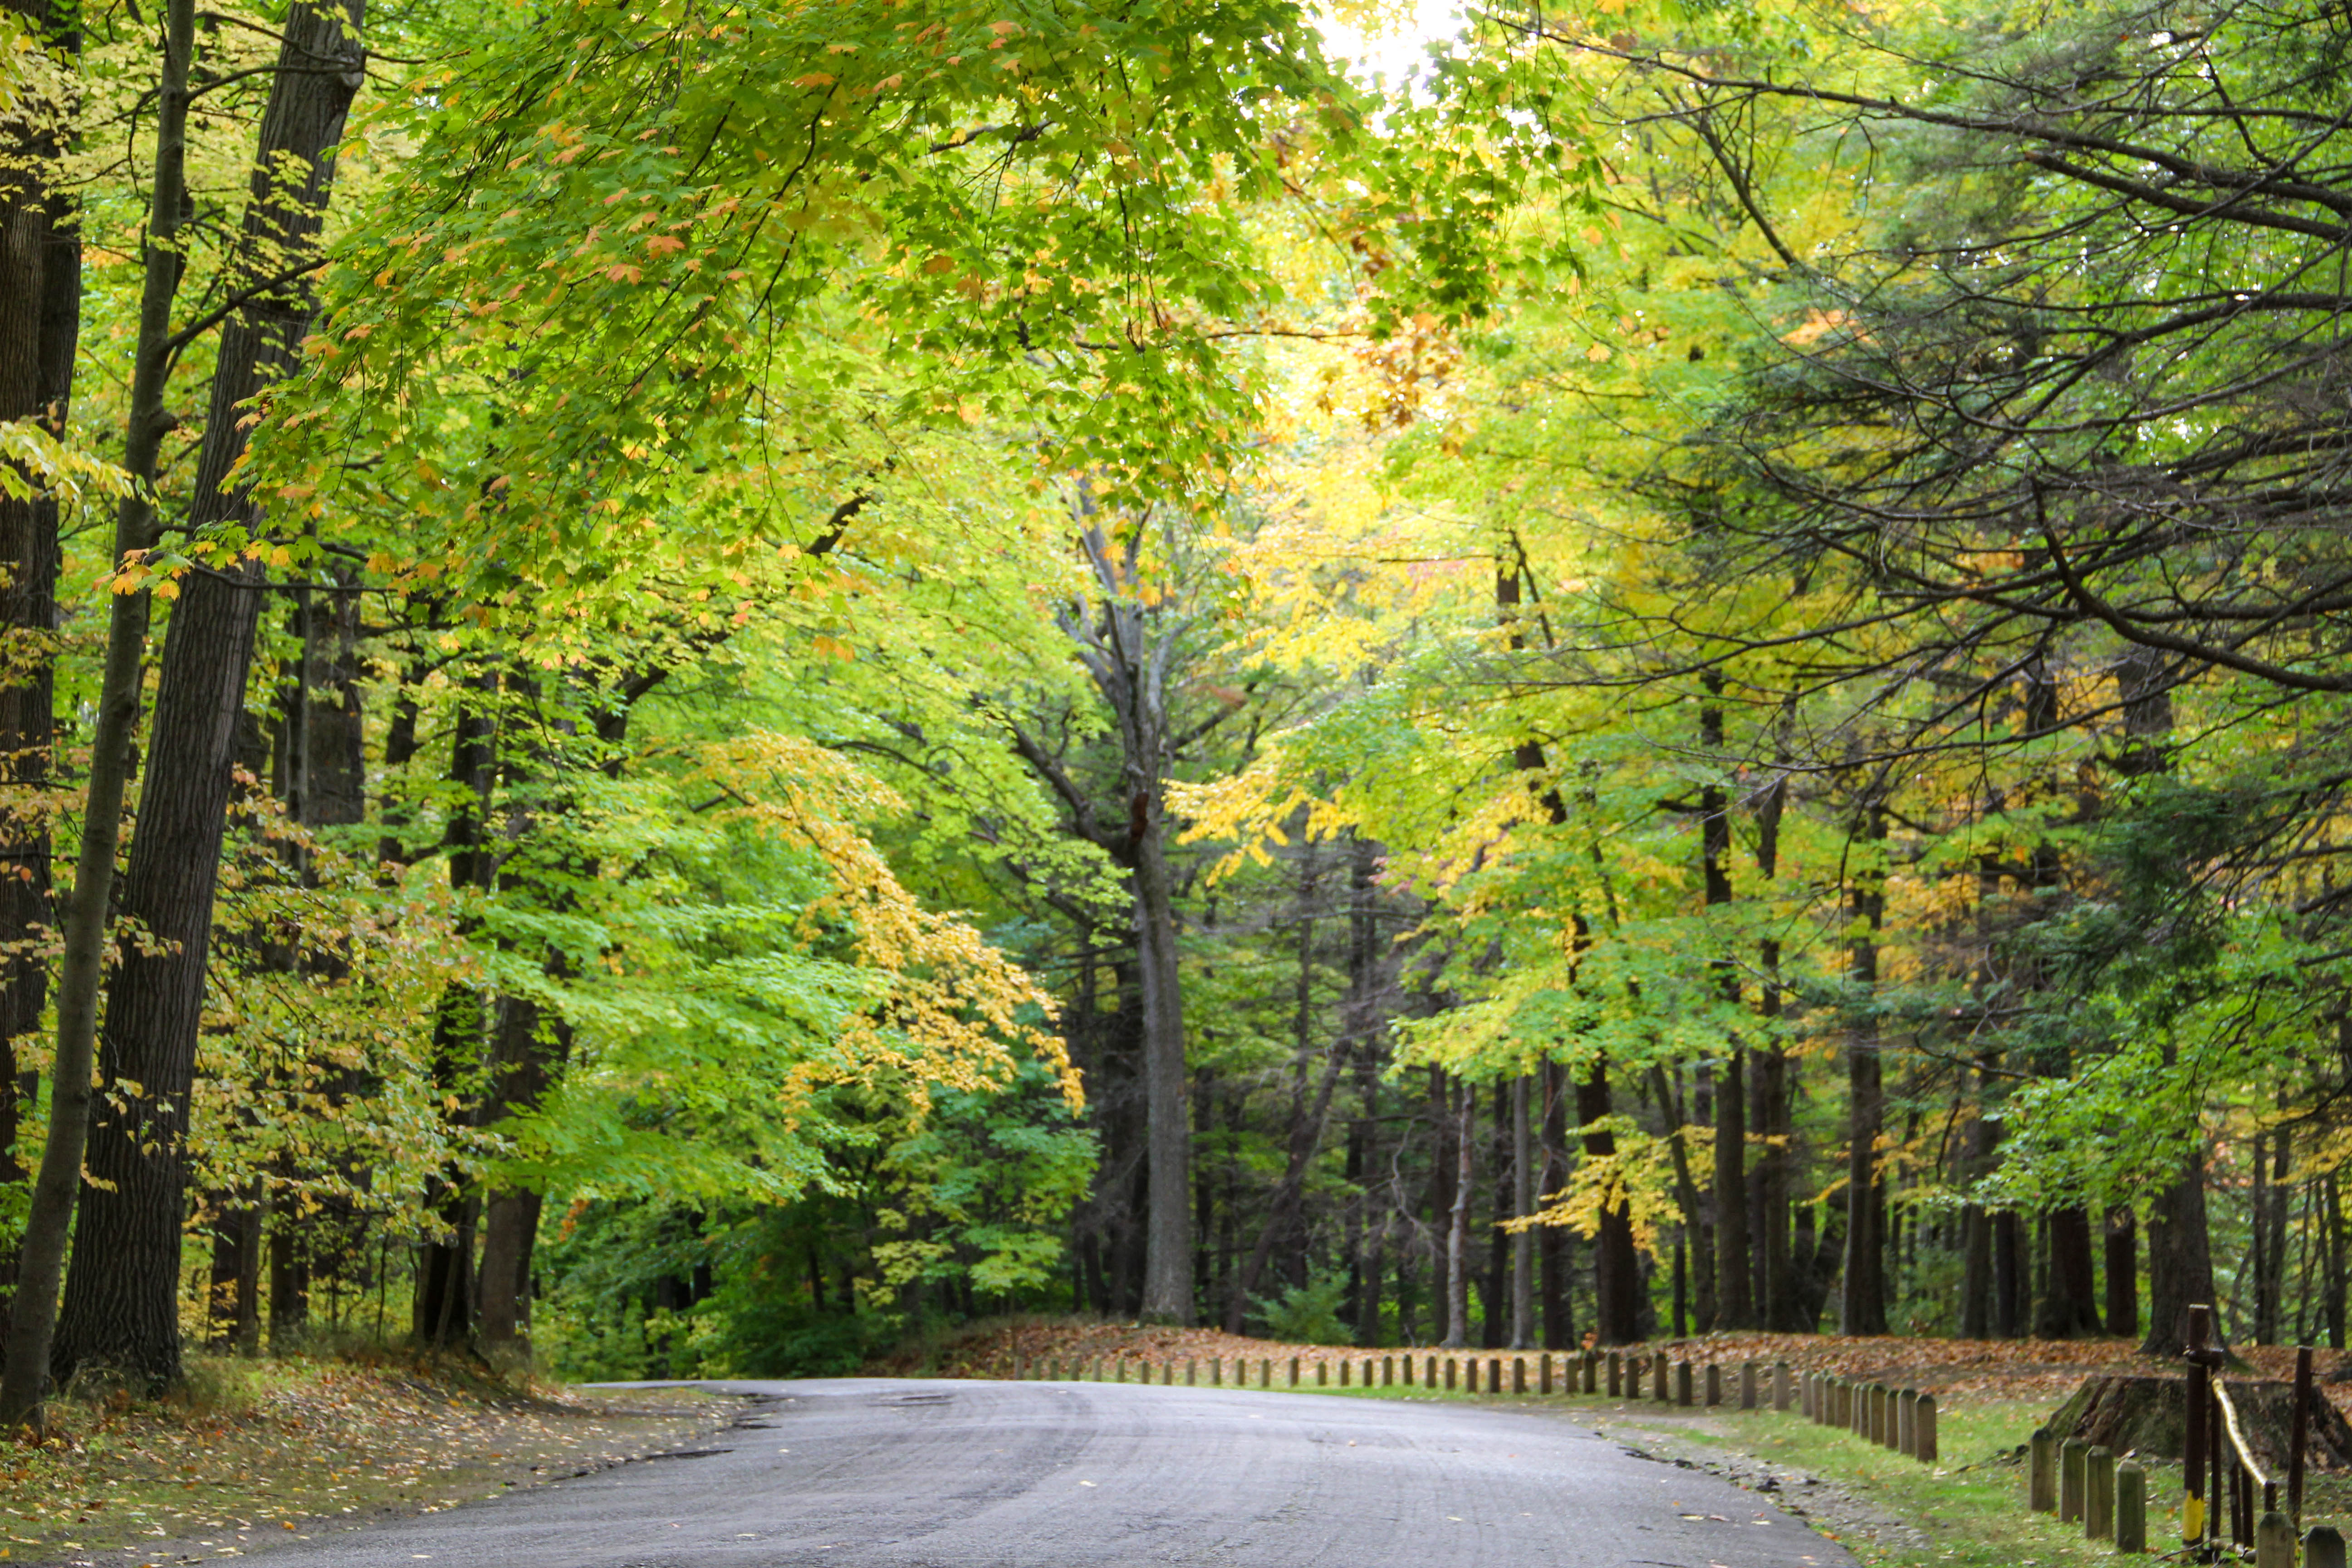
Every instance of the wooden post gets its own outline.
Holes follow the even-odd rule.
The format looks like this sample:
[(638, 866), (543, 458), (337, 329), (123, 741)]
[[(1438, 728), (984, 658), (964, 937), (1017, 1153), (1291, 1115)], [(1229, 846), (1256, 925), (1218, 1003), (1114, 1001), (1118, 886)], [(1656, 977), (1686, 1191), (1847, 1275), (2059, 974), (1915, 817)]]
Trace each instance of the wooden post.
[(2302, 1519), (2308, 1431), (2308, 1415), (2312, 1394), (2313, 1349), (2304, 1345), (2297, 1350), (2287, 1478), (2287, 1511), (2291, 1524), (2299, 1529)]
[(1548, 1352), (1539, 1357), (1539, 1394), (1549, 1395), (1553, 1392), (1553, 1378), (1552, 1357)]
[(1514, 1356), (1512, 1363), (1512, 1393), (1516, 1395), (1524, 1395), (1527, 1391), (1527, 1368), (1524, 1357)]
[(1350, 1376), (1352, 1363), (1352, 1358), (1343, 1360), (1339, 1364), (1339, 1386), (1345, 1388), (1350, 1386)]
[[(1328, 1386), (1328, 1364), (1319, 1356), (1315, 1363), (1316, 1384), (1319, 1386)], [(1343, 1377), (1345, 1371), (1345, 1363), (1342, 1366)]]
[(1457, 1380), (1457, 1358), (1448, 1357), (1444, 1363), (1444, 1384), (1446, 1391), (1451, 1392), (1455, 1390)]
[(1719, 1363), (1709, 1362), (1705, 1367), (1705, 1406), (1711, 1408), (1723, 1403), (1723, 1383)]
[(1299, 1386), (1300, 1375), (1300, 1358), (1294, 1356), (1289, 1359), (1289, 1386), (1294, 1388)]
[(1798, 1381), (1800, 1413), (1810, 1421), (1818, 1420), (1815, 1410), (1815, 1386), (1818, 1375), (1809, 1371), (1801, 1374)]
[(1499, 1394), (1502, 1390), (1502, 1365), (1499, 1358), (1489, 1358), (1487, 1365), (1486, 1391), (1490, 1394)]
[(2295, 1568), (2296, 1542), (2293, 1525), (2284, 1514), (2273, 1510), (2263, 1514), (2256, 1529), (2255, 1550), (2255, 1568)]
[(1898, 1452), (1908, 1458), (1916, 1453), (1916, 1415), (1918, 1394), (1915, 1389), (1904, 1389), (1896, 1394), (1895, 1440), (1894, 1446)]
[(1892, 1423), (1890, 1392), (1884, 1384), (1874, 1384), (1871, 1387), (1867, 1437), (1880, 1447), (1889, 1446)]
[(2068, 1437), (2060, 1446), (2059, 1521), (2063, 1524), (2078, 1522), (2083, 1519), (2087, 1452), (2090, 1445), (2081, 1437)]
[(1663, 1404), (1671, 1403), (1669, 1385), (1669, 1361), (1666, 1352), (1662, 1350), (1655, 1353), (1654, 1361), (1654, 1396), (1656, 1402)]
[(2183, 1543), (2194, 1546), (2204, 1539), (2207, 1521), (2208, 1420), (2211, 1403), (2210, 1385), (2210, 1370), (2204, 1354), (2209, 1329), (2210, 1306), (2191, 1305), (2189, 1309), (2189, 1342), (2183, 1357), (2189, 1362), (2183, 1470), (2185, 1493), (2180, 1515)]
[(1694, 1370), (1692, 1364), (1686, 1358), (1677, 1363), (1675, 1368), (1675, 1404), (1682, 1407), (1691, 1407), (1694, 1403)]
[(1788, 1413), (1792, 1402), (1791, 1373), (1787, 1362), (1780, 1362), (1774, 1364), (1772, 1375), (1772, 1407), (1776, 1413)]
[(1923, 1393), (1918, 1396), (1915, 1415), (1915, 1458), (1923, 1463), (1933, 1465), (1938, 1461), (1937, 1403), (1933, 1393)]
[(1209, 1362), (1211, 1387), (1223, 1387), (1223, 1377), (1222, 1373), (1223, 1363), (1222, 1357), (1212, 1357)]
[[(1385, 1387), (1394, 1385), (1396, 1372), (1396, 1357), (1392, 1355), (1383, 1356), (1381, 1363), (1381, 1385)], [(1406, 1359), (1409, 1382), (1410, 1358)]]
[[(1174, 1362), (1171, 1360), (1161, 1364), (1161, 1386), (1173, 1386)], [(1188, 1363), (1188, 1385), (1191, 1381)]]
[(2047, 1427), (2036, 1429), (2030, 1439), (2029, 1508), (2034, 1512), (2054, 1512), (2057, 1505), (2056, 1441), (2052, 1432)]
[(1188, 1357), (1185, 1365), (1186, 1373), (1185, 1385), (1189, 1387), (1197, 1386), (1195, 1359)]
[(1741, 1363), (1739, 1380), (1739, 1408), (1745, 1412), (1758, 1408), (1758, 1380), (1755, 1362), (1748, 1361)]
[(1437, 1384), (1437, 1359), (1433, 1355), (1425, 1359), (1423, 1385), (1433, 1390)]
[(2304, 1538), (2304, 1568), (2347, 1568), (2346, 1546), (2342, 1535), (2334, 1526), (2315, 1526)]
[(1581, 1393), (1587, 1395), (1595, 1395), (1598, 1392), (1599, 1359), (1597, 1352), (1587, 1352), (1582, 1358), (1580, 1387)]
[(1606, 1391), (1609, 1397), (1615, 1398), (1622, 1397), (1623, 1392), (1622, 1379), (1623, 1359), (1620, 1352), (1612, 1350), (1607, 1353), (1606, 1371)]
[(2102, 1446), (2091, 1447), (2085, 1457), (2085, 1482), (2084, 1523), (2085, 1539), (2103, 1543), (2113, 1540), (2116, 1461), (2111, 1449)]
[(2117, 1468), (2115, 1544), (2118, 1553), (2136, 1554), (2147, 1552), (2147, 1476), (2144, 1468), (2137, 1463), (2126, 1461)]

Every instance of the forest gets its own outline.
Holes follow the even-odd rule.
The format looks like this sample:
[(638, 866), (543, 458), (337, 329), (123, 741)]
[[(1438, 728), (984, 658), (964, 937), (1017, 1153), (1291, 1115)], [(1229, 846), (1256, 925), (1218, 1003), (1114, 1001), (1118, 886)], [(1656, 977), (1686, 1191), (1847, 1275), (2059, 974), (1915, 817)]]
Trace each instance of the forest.
[(572, 1377), (837, 1373), (925, 1329), (1006, 1313), (1084, 1313), (1331, 1343), (1564, 1348), (1723, 1331), (2137, 1340), (2169, 1354), (2196, 1300), (2233, 1342), (2346, 1342), (2352, 1070), (2352, 15), (2339, 0), (1602, 1), (1423, 17), (1408, 69), (1374, 74), (1339, 40), (1415, 26), (1397, 6), (1259, 0), (7, 0), (0, 62), (0, 1215), (6, 1289), (0, 1423), (78, 1377), (168, 1389), (194, 1352), (399, 1339)]

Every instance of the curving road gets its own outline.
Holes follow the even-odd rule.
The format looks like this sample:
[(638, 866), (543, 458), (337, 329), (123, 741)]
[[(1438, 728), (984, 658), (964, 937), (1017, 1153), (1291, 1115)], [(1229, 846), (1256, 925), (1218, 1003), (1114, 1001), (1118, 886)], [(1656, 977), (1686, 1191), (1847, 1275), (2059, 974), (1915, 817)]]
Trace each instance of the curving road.
[(1726, 1482), (1640, 1458), (1553, 1413), (1272, 1393), (1092, 1384), (825, 1380), (712, 1385), (758, 1397), (740, 1422), (699, 1449), (268, 1552), (273, 1563), (412, 1568), (425, 1563), (475, 1568), (1088, 1568), (1178, 1564), (1243, 1568), (1853, 1568), (1844, 1551)]

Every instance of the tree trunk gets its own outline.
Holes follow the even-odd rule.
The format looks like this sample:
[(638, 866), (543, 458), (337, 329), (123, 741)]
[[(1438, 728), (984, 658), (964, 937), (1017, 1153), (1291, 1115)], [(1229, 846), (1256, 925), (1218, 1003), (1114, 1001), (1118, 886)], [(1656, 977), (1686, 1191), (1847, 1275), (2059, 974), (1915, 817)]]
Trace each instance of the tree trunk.
[[(1538, 1227), (1539, 1277), (1544, 1348), (1554, 1351), (1570, 1350), (1576, 1342), (1570, 1289), (1572, 1268), (1570, 1248), (1572, 1233), (1566, 1226), (1548, 1225)], [(1564, 1069), (1557, 1062), (1546, 1062), (1542, 1068), (1541, 1174), (1537, 1203), (1545, 1204), (1566, 1185), (1566, 1085)]]
[[(1746, 1054), (1735, 1036), (1724, 1060), (1716, 1093), (1712, 1183), (1715, 1222), (1714, 1251), (1717, 1274), (1713, 1295), (1714, 1328), (1734, 1330), (1757, 1327), (1751, 1288), (1753, 1268), (1748, 1232)], [(1727, 908), (1734, 900), (1729, 872), (1732, 841), (1728, 795), (1720, 783), (1712, 778), (1701, 788), (1700, 816), (1704, 898), (1708, 909)], [(1711, 668), (1701, 677), (1706, 694), (1700, 709), (1701, 745), (1711, 763), (1720, 766), (1726, 762), (1722, 673)], [(1728, 954), (1713, 962), (1718, 990), (1727, 1003), (1737, 1008), (1742, 997), (1738, 970)]]
[[(1796, 1247), (1790, 1231), (1790, 1201), (1796, 1169), (1791, 1106), (1793, 1085), (1790, 1060), (1776, 1033), (1785, 1001), (1780, 982), (1781, 943), (1767, 935), (1759, 940), (1759, 1013), (1767, 1036), (1766, 1046), (1755, 1056), (1754, 1130), (1769, 1140), (1754, 1173), (1763, 1223), (1760, 1239), (1761, 1312), (1765, 1328), (1777, 1332), (1811, 1332), (1817, 1319), (1804, 1312)], [(1768, 885), (1776, 879), (1779, 836), (1786, 804), (1787, 778), (1782, 773), (1765, 793), (1759, 805), (1756, 859), (1759, 879)]]
[[(2158, 1191), (2150, 1214), (2147, 1241), (2150, 1309), (2147, 1333), (2140, 1347), (2145, 1354), (2175, 1358), (2187, 1343), (2188, 1307), (2214, 1302), (2216, 1292), (2210, 1259), (2202, 1148), (2192, 1143), (2178, 1178)], [(2215, 1334), (2221, 1338), (2219, 1315), (2215, 1317)], [(2170, 1068), (2172, 1052), (2168, 1046), (2166, 1066)]]
[(1428, 1111), (1432, 1132), (1431, 1200), (1432, 1268), (1433, 1342), (1442, 1344), (1454, 1344), (1454, 1322), (1451, 1310), (1450, 1238), (1458, 1163), (1454, 1143), (1456, 1130), (1449, 1081), (1442, 1068), (1430, 1068)]
[(1163, 835), (1164, 803), (1155, 776), (1134, 801), (1141, 822), (1134, 875), (1147, 1102), (1150, 1185), (1142, 1311), (1144, 1321), (1189, 1326), (1194, 1320), (1188, 1196), (1190, 1156), (1185, 1050), (1173, 887), (1166, 859)]
[[(483, 1242), (476, 1294), (480, 1338), (488, 1350), (519, 1349), (525, 1360), (530, 1260), (542, 1199), (529, 1190), (509, 1190), (490, 1194), (483, 1207)], [(504, 996), (497, 1006), (497, 1036), (491, 1066), (491, 1089), (479, 1116), (486, 1127), (539, 1105), (568, 1048), (568, 1033), (558, 1020), (545, 1016), (536, 1002)]]
[(2131, 1338), (2138, 1334), (2137, 1231), (2134, 1210), (2126, 1204), (2108, 1208), (2104, 1239), (2106, 1332), (2114, 1337)]
[[(51, 779), (59, 555), (58, 500), (20, 469), (33, 495), (19, 500), (0, 492), (0, 1183), (21, 1184), (28, 1173), (14, 1157), (23, 1100), (37, 1091), (39, 1076), (18, 1068), (17, 1045), (40, 1028), (47, 996), (48, 965), (38, 950), (54, 922), (52, 851), (48, 813), (34, 805)], [(47, 116), (51, 105), (27, 102), (11, 121), (5, 151), (0, 151), (0, 421), (32, 421), (54, 439), (65, 436), (79, 327), (81, 252), (73, 201), (48, 182), (59, 148)], [(79, 32), (46, 0), (10, 0), (6, 7), (38, 44), (78, 58)], [(0, 1254), (0, 1330), (4, 1331), (16, 1269), (13, 1239)]]
[(2037, 1335), (2049, 1339), (2068, 1339), (2082, 1334), (2097, 1335), (2101, 1331), (2095, 1300), (2091, 1230), (2087, 1210), (2076, 1205), (2052, 1211), (2046, 1221), (2046, 1277), (2048, 1281), (2036, 1327)]
[(1446, 1292), (1448, 1332), (1442, 1342), (1445, 1348), (1460, 1349), (1468, 1347), (1468, 1304), (1470, 1268), (1469, 1215), (1475, 1182), (1475, 1088), (1472, 1080), (1463, 1079), (1458, 1084), (1459, 1106), (1455, 1113), (1454, 1146), (1456, 1160), (1446, 1236)]
[[(233, 783), (232, 763), (260, 601), (258, 569), (243, 564), (186, 574), (166, 637), (138, 822), (122, 889), (122, 910), (161, 942), (124, 946), (110, 992), (100, 1070), (111, 1112), (92, 1126), (88, 1161), (96, 1181), (82, 1203), (53, 1360), (61, 1375), (87, 1360), (117, 1367), (156, 1387), (176, 1380), (181, 1367), (176, 1300), (186, 1129), (221, 844)], [(349, 106), (364, 76), (357, 43), (361, 0), (349, 0), (349, 11), (298, 4), (289, 14), (260, 136), (231, 287), (257, 291), (224, 325), (194, 489), (192, 524), (259, 521), (249, 494), (229, 488), (244, 451), (250, 401), (268, 381), (292, 371), (316, 306), (304, 282), (262, 287), (293, 258), (315, 248)]]
[[(495, 857), (486, 845), (486, 826), (494, 780), (498, 724), (492, 711), (498, 682), (496, 675), (476, 672), (463, 679), (466, 692), (454, 715), (450, 775), (457, 793), (443, 833), (451, 888), (460, 893), (489, 889), (495, 876)], [(446, 1176), (431, 1183), (425, 1201), (445, 1229), (444, 1236), (428, 1237), (418, 1247), (415, 1296), (412, 1302), (412, 1335), (422, 1344), (446, 1346), (464, 1342), (473, 1331), (473, 1202)], [(437, 1087), (452, 1097), (482, 1056), (485, 1021), (482, 996), (472, 988), (452, 985), (442, 994), (435, 1022), (434, 1079)]]
[[(110, 595), (107, 647), (92, 736), (81, 843), (59, 964), (49, 1125), (26, 1222), (0, 1391), (0, 1431), (38, 1419), (51, 1369), (60, 1280), (83, 1180), (95, 1052), (97, 1009), (122, 804), (140, 710), (150, 597), (138, 592)], [(182, 264), (177, 240), (184, 218), (185, 159), (194, 15), (193, 0), (164, 0), (150, 215), (142, 257), (142, 289), (126, 428), (124, 468), (140, 486), (118, 504), (112, 558), (115, 563), (154, 543), (157, 523), (151, 500), (167, 420), (164, 397), (172, 354), (170, 317)]]
[[(1849, 1092), (1846, 1252), (1842, 1282), (1840, 1332), (1849, 1336), (1884, 1333), (1888, 1330), (1883, 1271), (1883, 1215), (1879, 1199), (1876, 1144), (1884, 1125), (1883, 1071), (1876, 1017), (1865, 1010), (1849, 1023), (1846, 1030)], [(1853, 933), (1849, 940), (1849, 977), (1867, 1010), (1878, 979), (1877, 935), (1885, 912), (1885, 869), (1874, 861), (1852, 873), (1849, 910)], [(1862, 806), (1862, 838), (1874, 853), (1883, 847), (1886, 821), (1879, 802), (1873, 798)]]
[(1996, 1338), (2013, 1339), (2024, 1337), (2030, 1287), (2025, 1265), (2024, 1226), (2018, 1213), (2004, 1210), (1994, 1215), (1991, 1231), (1993, 1285), (1993, 1333)]
[[(1613, 1202), (1605, 1197), (1598, 1206), (1598, 1220), (1594, 1236), (1595, 1327), (1599, 1342), (1604, 1345), (1630, 1344), (1643, 1339), (1642, 1286), (1629, 1199), (1620, 1192)], [(1603, 1124), (1613, 1113), (1605, 1057), (1594, 1056), (1586, 1075), (1577, 1082), (1577, 1110), (1584, 1154), (1593, 1160), (1612, 1160), (1617, 1152), (1612, 1131)]]

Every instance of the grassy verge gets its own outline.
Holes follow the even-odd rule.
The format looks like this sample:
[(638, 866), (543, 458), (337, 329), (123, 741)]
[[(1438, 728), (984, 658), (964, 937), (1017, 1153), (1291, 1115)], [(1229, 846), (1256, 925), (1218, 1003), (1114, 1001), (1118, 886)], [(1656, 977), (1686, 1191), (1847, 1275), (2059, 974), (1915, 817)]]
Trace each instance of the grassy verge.
[[(1346, 1397), (1470, 1404), (1533, 1410), (1589, 1425), (1645, 1454), (1707, 1469), (1769, 1497), (1873, 1568), (2074, 1568), (2116, 1562), (2113, 1547), (2085, 1540), (2080, 1529), (2027, 1510), (2025, 1465), (2020, 1450), (2051, 1408), (2041, 1400), (1971, 1400), (1944, 1408), (1939, 1416), (1940, 1463), (1927, 1467), (1838, 1429), (1815, 1426), (1795, 1412), (1682, 1409), (1648, 1401), (1577, 1395), (1496, 1395), (1462, 1389), (1316, 1385), (1309, 1369), (1296, 1392)], [(2179, 1467), (2149, 1462), (2148, 1541), (2157, 1554), (2178, 1547)], [(2311, 1476), (2304, 1523), (2331, 1523), (2352, 1533), (2352, 1477)], [(1275, 1388), (1287, 1393), (1286, 1366), (1277, 1364)]]
[(279, 1359), (252, 1362), (206, 1356), (194, 1359), (187, 1388), (174, 1398), (149, 1403), (115, 1397), (58, 1403), (55, 1435), (41, 1447), (0, 1448), (0, 1559), (69, 1564), (155, 1565), (232, 1556), (394, 1515), (432, 1511), (679, 1446), (731, 1420), (736, 1404), (688, 1390), (629, 1391), (596, 1400), (501, 1383), (462, 1363)]

